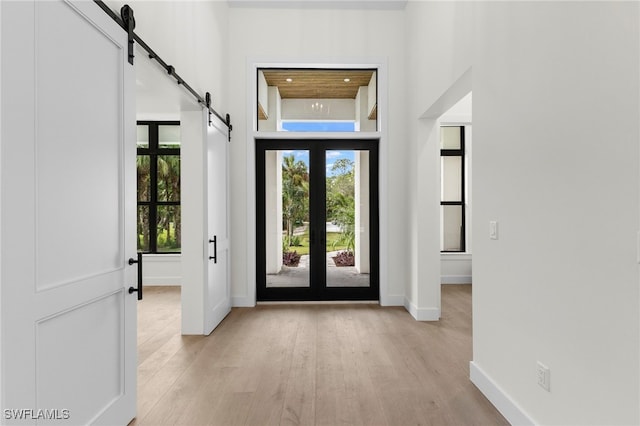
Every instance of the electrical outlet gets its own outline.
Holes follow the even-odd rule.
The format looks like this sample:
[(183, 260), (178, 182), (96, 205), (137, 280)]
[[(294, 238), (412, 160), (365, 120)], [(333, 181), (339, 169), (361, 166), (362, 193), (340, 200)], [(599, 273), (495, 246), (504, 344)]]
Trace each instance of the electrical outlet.
[(549, 367), (545, 366), (545, 365), (538, 361), (537, 364), (537, 381), (540, 386), (546, 390), (550, 392), (550, 371)]

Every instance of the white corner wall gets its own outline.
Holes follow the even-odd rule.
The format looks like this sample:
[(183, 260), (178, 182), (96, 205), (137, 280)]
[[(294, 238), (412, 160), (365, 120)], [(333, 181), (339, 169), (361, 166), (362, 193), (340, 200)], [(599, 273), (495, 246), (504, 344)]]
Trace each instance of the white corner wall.
[[(510, 399), (530, 423), (573, 425), (628, 425), (640, 423), (639, 279), (637, 257), (637, 232), (639, 228), (639, 147), (640, 3), (634, 2), (485, 2), (475, 5), (475, 47), (473, 69), (474, 169), (474, 220), (473, 369), (482, 376), (474, 381), (488, 394), (499, 389), (497, 400)], [(536, 370), (537, 360), (550, 367), (550, 393), (537, 385)], [(499, 221), (499, 240), (487, 238), (490, 220)]]

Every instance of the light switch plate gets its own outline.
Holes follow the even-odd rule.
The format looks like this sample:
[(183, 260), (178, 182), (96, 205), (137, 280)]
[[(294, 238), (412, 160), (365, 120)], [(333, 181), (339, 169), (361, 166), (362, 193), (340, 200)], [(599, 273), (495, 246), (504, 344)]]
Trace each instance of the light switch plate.
[(489, 238), (493, 240), (497, 240), (498, 238), (498, 225), (497, 221), (490, 221), (489, 224)]

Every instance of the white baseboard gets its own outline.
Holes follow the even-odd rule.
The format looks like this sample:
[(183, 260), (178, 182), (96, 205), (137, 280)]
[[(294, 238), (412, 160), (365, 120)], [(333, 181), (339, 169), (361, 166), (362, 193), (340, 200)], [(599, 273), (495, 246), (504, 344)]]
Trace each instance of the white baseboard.
[(382, 296), (380, 300), (380, 305), (383, 306), (404, 306), (404, 303), (405, 299), (404, 295), (388, 295), (386, 296)]
[(507, 420), (510, 424), (518, 426), (532, 426), (536, 424), (527, 413), (523, 410), (475, 363), (471, 360), (470, 365), (470, 379), (474, 384), (496, 408)]
[(404, 306), (407, 311), (418, 321), (438, 321), (440, 318), (440, 309), (436, 308), (419, 308), (405, 298), (404, 301)]
[(231, 301), (232, 307), (255, 307), (256, 305), (256, 301), (252, 298), (247, 297), (249, 296), (232, 296)]
[(442, 276), (441, 277), (441, 284), (471, 284), (472, 282), (472, 276), (470, 275), (444, 275)]

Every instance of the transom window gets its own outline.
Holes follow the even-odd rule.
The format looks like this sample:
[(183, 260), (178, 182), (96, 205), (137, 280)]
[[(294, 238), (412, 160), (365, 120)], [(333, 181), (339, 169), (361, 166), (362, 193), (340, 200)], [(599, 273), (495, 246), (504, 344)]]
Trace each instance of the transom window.
[(256, 101), (257, 131), (264, 132), (290, 131), (298, 132), (378, 132), (377, 93), (377, 69), (301, 68), (258, 68), (256, 77), (257, 81)]
[(149, 253), (175, 253), (181, 251), (181, 219), (180, 196), (180, 129), (179, 122), (161, 122), (139, 121), (137, 128), (137, 227), (138, 234), (137, 250)]

